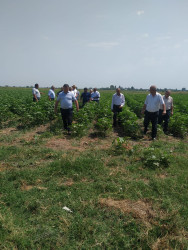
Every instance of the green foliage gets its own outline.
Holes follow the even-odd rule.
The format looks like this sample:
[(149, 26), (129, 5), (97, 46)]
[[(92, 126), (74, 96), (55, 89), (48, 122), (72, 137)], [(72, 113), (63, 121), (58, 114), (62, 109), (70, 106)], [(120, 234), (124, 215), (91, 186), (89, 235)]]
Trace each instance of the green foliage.
[(176, 113), (175, 115), (170, 118), (169, 126), (168, 129), (170, 133), (177, 137), (183, 138), (187, 135), (188, 131), (188, 115), (181, 115), (180, 113)]
[(125, 151), (125, 149), (126, 139), (122, 137), (117, 137), (119, 138), (114, 139), (112, 143), (113, 150), (114, 150), (116, 155), (119, 155), (124, 153)]
[(141, 158), (143, 163), (145, 167), (147, 167), (151, 169), (154, 169), (162, 167), (169, 167), (170, 161), (170, 155), (166, 152), (165, 152), (158, 148), (152, 147), (148, 147), (150, 148), (147, 148), (142, 151), (142, 154)]
[(103, 118), (99, 118), (95, 124), (95, 129), (96, 127), (97, 131), (101, 133), (101, 136), (103, 133), (104, 137), (112, 128), (112, 121), (109, 119), (105, 117)]
[(138, 122), (138, 119), (136, 115), (131, 111), (129, 109), (126, 105), (125, 107), (121, 113), (119, 113), (119, 117), (121, 122), (121, 125), (123, 129), (124, 135), (133, 138), (138, 138), (140, 135), (140, 130)]

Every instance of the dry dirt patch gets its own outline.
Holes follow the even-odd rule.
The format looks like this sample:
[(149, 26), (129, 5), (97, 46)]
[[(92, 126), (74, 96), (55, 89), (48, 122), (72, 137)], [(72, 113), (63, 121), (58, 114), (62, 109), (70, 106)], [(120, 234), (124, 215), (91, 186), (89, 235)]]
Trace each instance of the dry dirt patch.
[(28, 142), (32, 141), (34, 137), (34, 136), (39, 135), (46, 131), (46, 130), (48, 126), (49, 125), (43, 125), (39, 127), (38, 127), (31, 131), (29, 131), (23, 135), (22, 136), (22, 137), (18, 139), (24, 140)]
[(68, 186), (72, 186), (74, 183), (75, 182), (71, 179), (66, 180), (64, 183), (63, 181), (63, 185)]
[(166, 179), (168, 176), (169, 175), (165, 173), (163, 174), (159, 174), (157, 177), (161, 179)]
[(153, 218), (157, 216), (155, 212), (152, 208), (152, 207), (149, 203), (149, 202), (141, 200), (136, 201), (126, 200), (114, 200), (110, 198), (107, 199), (103, 198), (99, 200), (99, 203), (103, 206), (111, 208), (119, 209), (121, 212), (131, 214), (133, 215), (133, 217), (140, 219), (145, 225), (150, 226), (150, 224), (153, 219)]
[(39, 186), (29, 185), (24, 181), (22, 181), (22, 183), (21, 190), (24, 191), (28, 191), (32, 189), (32, 188), (36, 188), (40, 190), (47, 190), (47, 188), (45, 187)]
[(92, 148), (98, 149), (96, 148), (101, 149), (105, 148), (109, 146), (109, 144), (108, 142), (104, 142), (100, 139), (98, 138), (94, 138), (84, 137), (80, 139), (80, 140), (72, 138), (69, 139), (65, 138), (51, 138), (50, 141), (49, 139), (45, 145), (48, 148), (50, 148), (54, 150), (64, 150), (68, 151), (71, 150), (77, 150), (78, 152), (82, 152), (88, 149), (94, 149)]
[(52, 138), (44, 145), (48, 148), (50, 148), (54, 150), (65, 150), (67, 151), (72, 150), (76, 150), (80, 152), (85, 150), (85, 149), (78, 146), (76, 146), (72, 145), (72, 140), (69, 140), (65, 138)]
[(0, 130), (0, 135), (8, 135), (13, 132), (17, 132), (18, 130), (17, 129), (13, 127), (8, 127), (10, 128), (7, 128)]

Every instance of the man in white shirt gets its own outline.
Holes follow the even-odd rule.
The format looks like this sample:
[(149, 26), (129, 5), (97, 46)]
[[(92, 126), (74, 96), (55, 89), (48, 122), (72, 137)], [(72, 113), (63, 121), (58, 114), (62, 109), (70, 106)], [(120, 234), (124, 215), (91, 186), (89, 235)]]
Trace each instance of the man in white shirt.
[(152, 126), (152, 139), (154, 140), (156, 139), (157, 131), (157, 127), (159, 112), (160, 105), (162, 106), (163, 110), (163, 115), (166, 114), (166, 109), (164, 101), (161, 95), (156, 90), (156, 86), (152, 85), (150, 88), (150, 94), (147, 95), (144, 106), (143, 105), (142, 113), (145, 114), (144, 121), (144, 134), (148, 133), (147, 132), (147, 129), (150, 122), (151, 120)]
[(170, 96), (171, 92), (170, 90), (166, 90), (165, 93), (165, 95), (163, 95), (163, 99), (166, 107), (166, 114), (164, 115), (162, 115), (163, 111), (163, 107), (161, 106), (159, 110), (159, 115), (158, 124), (162, 124), (163, 120), (164, 122), (163, 130), (165, 134), (166, 132), (167, 134), (169, 119), (170, 121), (170, 116), (173, 115), (173, 98)]
[(91, 100), (94, 101), (98, 102), (99, 104), (100, 94), (97, 90), (97, 88), (94, 88), (92, 93), (91, 94)]
[(55, 88), (56, 87), (52, 86), (48, 93), (48, 97), (50, 101), (55, 100), (55, 91), (54, 93)]
[(75, 85), (72, 86), (72, 91), (76, 99), (77, 99), (78, 93), (78, 91)]
[(70, 127), (72, 123), (73, 110), (72, 105), (73, 101), (75, 102), (77, 111), (79, 110), (79, 107), (78, 102), (75, 97), (73, 93), (69, 91), (69, 86), (68, 84), (64, 84), (63, 89), (63, 91), (59, 93), (57, 100), (55, 104), (55, 113), (57, 113), (57, 112), (58, 103), (60, 102), (61, 109), (60, 107), (63, 122), (64, 126), (64, 129), (68, 131), (68, 134), (70, 134)]
[(36, 83), (34, 88), (32, 89), (33, 99), (34, 102), (38, 102), (39, 101), (41, 96), (40, 92), (38, 88), (39, 88), (39, 84)]
[(123, 94), (121, 93), (120, 92), (120, 88), (118, 88), (117, 87), (116, 92), (113, 96), (112, 98), (111, 109), (114, 114), (113, 117), (113, 126), (117, 126), (116, 125), (117, 114), (120, 112), (122, 112), (122, 109), (125, 104), (125, 98)]

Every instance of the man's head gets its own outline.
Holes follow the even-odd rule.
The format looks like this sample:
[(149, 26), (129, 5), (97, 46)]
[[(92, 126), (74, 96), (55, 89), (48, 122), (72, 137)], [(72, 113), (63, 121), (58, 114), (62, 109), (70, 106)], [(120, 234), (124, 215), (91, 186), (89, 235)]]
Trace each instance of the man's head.
[(36, 90), (37, 89), (39, 88), (39, 84), (36, 83), (35, 86)]
[(157, 89), (155, 85), (151, 85), (150, 88), (150, 92), (152, 96), (155, 96), (156, 95), (156, 91)]
[(165, 93), (165, 97), (168, 98), (170, 96), (171, 92), (170, 90), (166, 90)]
[(76, 89), (76, 85), (74, 85), (72, 86), (73, 90)]
[(55, 88), (52, 84), (51, 89), (54, 90), (55, 90)]
[(97, 88), (94, 88), (93, 91), (96, 92), (97, 90)]
[(87, 93), (88, 89), (86, 88), (84, 88), (84, 92)]
[(116, 92), (119, 97), (120, 94), (120, 88), (116, 88)]
[(64, 84), (63, 87), (63, 89), (64, 93), (68, 93), (69, 89), (69, 85), (68, 84)]
[(72, 91), (72, 87), (70, 85), (69, 90), (70, 91)]

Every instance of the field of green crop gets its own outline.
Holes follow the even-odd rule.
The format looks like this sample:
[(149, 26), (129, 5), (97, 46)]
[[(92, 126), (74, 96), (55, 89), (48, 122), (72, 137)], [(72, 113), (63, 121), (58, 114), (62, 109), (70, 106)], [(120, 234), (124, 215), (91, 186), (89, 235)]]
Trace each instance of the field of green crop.
[(62, 129), (62, 122), (60, 114), (54, 115), (54, 102), (50, 102), (47, 97), (48, 89), (43, 89), (44, 94), (38, 103), (32, 103), (32, 91), (28, 88), (0, 88), (0, 236), (0, 249), (188, 249), (188, 243), (188, 101), (188, 93), (181, 92), (172, 94), (174, 101), (174, 114), (171, 118), (169, 126), (169, 135), (164, 134), (162, 128), (158, 126), (158, 136), (156, 141), (150, 141), (150, 133), (143, 135), (143, 117), (140, 112), (147, 94), (146, 92), (130, 92), (124, 91), (126, 102), (123, 112), (118, 117), (121, 122), (115, 130), (112, 126), (112, 113), (110, 107), (113, 91), (100, 91), (101, 95), (100, 104), (90, 103), (81, 108), (77, 114), (75, 109), (72, 127), (72, 135), (68, 136)]

